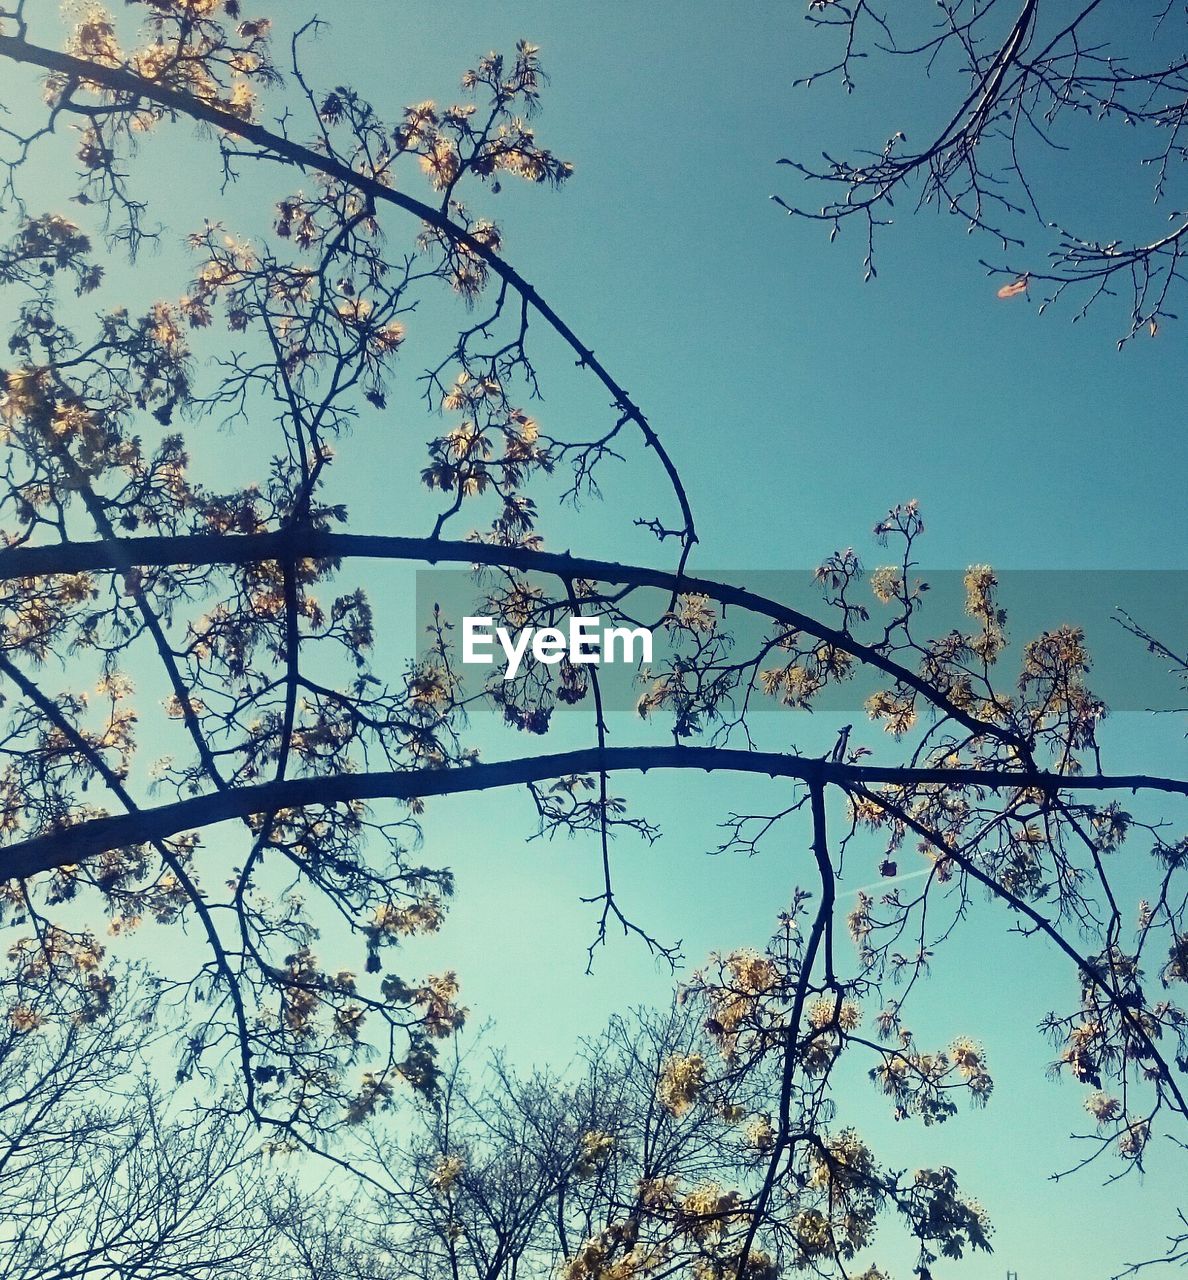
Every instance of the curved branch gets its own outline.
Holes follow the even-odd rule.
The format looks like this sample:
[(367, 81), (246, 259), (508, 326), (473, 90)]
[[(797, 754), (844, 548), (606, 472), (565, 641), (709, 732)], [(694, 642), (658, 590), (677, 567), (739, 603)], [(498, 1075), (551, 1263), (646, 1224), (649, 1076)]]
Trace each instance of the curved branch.
[(194, 535), (0, 549), (0, 581), (18, 577), (169, 565), (238, 564), (292, 557), (383, 559), (498, 566), (554, 574), (566, 581), (584, 578), (603, 583), (656, 588), (669, 593), (701, 594), (721, 604), (757, 614), (826, 642), (910, 688), (970, 732), (991, 737), (1015, 747), (1027, 748), (1022, 738), (1001, 726), (978, 718), (957, 705), (920, 676), (881, 651), (784, 604), (745, 589), (709, 579), (654, 568), (501, 545), (398, 536), (350, 534), (294, 529), (276, 533), (243, 535)]
[(555, 331), (576, 355), (579, 366), (588, 368), (611, 396), (615, 410), (639, 429), (647, 446), (655, 452), (671, 484), (684, 520), (682, 566), (697, 538), (691, 507), (677, 468), (639, 406), (536, 288), (494, 251), (443, 214), (441, 210), (356, 171), (340, 161), (187, 95), (164, 87), (122, 68), (113, 68), (29, 43), (19, 37), (0, 34), (0, 57), (64, 74), (80, 82), (99, 84), (112, 91), (151, 101), (164, 109), (210, 125), (258, 146), (283, 162), (303, 170), (321, 172), (360, 191), (378, 203), (392, 205), (414, 215), (478, 257)]
[(1048, 792), (1073, 791), (1151, 790), (1188, 796), (1188, 781), (1143, 775), (1090, 775), (1071, 777), (1050, 773), (999, 769), (913, 768), (856, 765), (779, 753), (677, 746), (586, 748), (585, 749), (451, 768), (301, 777), (217, 792), (123, 815), (92, 819), (70, 827), (0, 847), (0, 877), (23, 878), (57, 866), (69, 865), (112, 848), (162, 839), (188, 830), (274, 810), (374, 799), (411, 799), (488, 790), (576, 774), (667, 769), (740, 772), (855, 788), (864, 784), (931, 785), (992, 790), (1019, 788)]
[(961, 848), (955, 848), (900, 806), (858, 785), (853, 792), (875, 804), (915, 833), (942, 856), (949, 858), (967, 874), (1000, 900), (1029, 921), (1031, 925), (1076, 965), (1083, 978), (1104, 992), (1160, 1066), (1161, 1081), (1170, 1091), (1181, 1114), (1188, 1118), (1188, 1101), (1176, 1083), (1166, 1059), (1141, 1019), (1127, 1002), (1125, 994), (1103, 976), (1101, 968), (1075, 947), (1050, 919), (1000, 881), (980, 868)]

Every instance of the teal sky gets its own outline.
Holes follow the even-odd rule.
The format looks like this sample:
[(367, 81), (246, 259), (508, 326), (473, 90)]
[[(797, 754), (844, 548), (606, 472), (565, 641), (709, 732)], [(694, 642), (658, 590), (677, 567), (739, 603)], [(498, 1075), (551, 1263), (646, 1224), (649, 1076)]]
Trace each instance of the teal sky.
[[(1184, 569), (1185, 385), (1182, 326), (1114, 352), (1126, 309), (1108, 301), (1075, 325), (1067, 305), (1041, 317), (1028, 301), (1000, 302), (977, 259), (995, 252), (947, 216), (901, 214), (879, 243), (878, 280), (864, 285), (855, 226), (829, 246), (824, 228), (788, 219), (768, 197), (804, 198), (798, 179), (775, 160), (923, 130), (945, 110), (944, 87), (866, 67), (853, 99), (829, 83), (794, 91), (792, 80), (833, 59), (833, 49), (803, 21), (804, 3), (564, 4), (455, 0), (447, 6), (340, 0), (308, 66), (321, 87), (349, 79), (392, 119), (407, 102), (454, 99), (459, 74), (477, 55), (525, 36), (541, 46), (551, 81), (537, 125), (541, 141), (575, 163), (575, 176), (559, 195), (515, 186), (474, 201), (504, 226), (506, 256), (543, 292), (643, 407), (681, 469), (699, 520), (702, 568), (800, 569), (849, 544), (878, 564), (869, 528), (896, 501), (919, 498), (929, 527), (920, 557), (933, 567)], [(1058, 1185), (1046, 1177), (1076, 1158), (1068, 1133), (1088, 1130), (1080, 1092), (1045, 1079), (1050, 1052), (1033, 1028), (1073, 988), (1040, 944), (1015, 937), (998, 906), (981, 907), (945, 951), (916, 1025), (922, 1040), (968, 1032), (986, 1041), (998, 1087), (989, 1108), (928, 1132), (893, 1124), (861, 1086), (841, 1104), (893, 1165), (953, 1164), (997, 1224), (996, 1255), (935, 1271), (939, 1277), (1103, 1277), (1154, 1249), (1178, 1206), (1170, 1164), (1157, 1147), (1148, 1177), (1103, 1189), (1104, 1164)], [(585, 978), (585, 950), (596, 920), (577, 899), (597, 889), (594, 844), (525, 842), (533, 820), (524, 796), (437, 801), (425, 826), (424, 858), (456, 869), (460, 894), (445, 931), (416, 954), (459, 969), (467, 1004), (518, 1060), (564, 1062), (575, 1040), (624, 1004), (663, 999), (672, 982), (637, 945), (616, 939)], [(778, 803), (769, 783), (679, 776), (622, 783), (667, 833), (652, 850), (623, 844), (616, 855), (622, 901), (665, 939), (680, 936), (694, 964), (712, 947), (762, 942), (804, 866), (808, 846), (792, 840), (749, 862), (704, 857), (727, 810)], [(428, 428), (413, 387), (418, 335), (411, 324), (404, 388), (345, 443), (334, 480), (360, 532), (427, 533), (429, 504), (392, 476), (419, 464)], [(170, 227), (159, 255), (144, 258), (127, 288), (175, 295), (179, 238), (208, 210), (233, 225), (290, 178), (250, 174), (221, 204), (214, 177), (159, 140), (145, 149)], [(1045, 159), (1039, 188), (1104, 235), (1119, 218), (1141, 235), (1164, 224), (1132, 182), (1130, 141), (1092, 129), (1075, 155)], [(545, 521), (550, 547), (662, 564), (661, 551), (630, 523), (664, 508), (661, 478), (637, 457), (605, 477), (607, 500)], [(543, 332), (537, 349), (547, 399), (534, 411), (563, 431), (605, 421), (605, 398)], [(1184, 765), (1183, 737), (1169, 721), (1126, 712), (1103, 735), (1111, 764), (1172, 771)], [(382, 570), (368, 584), (388, 629), (380, 660), (396, 664), (409, 656), (408, 571)], [(766, 728), (774, 739), (820, 751), (833, 741), (836, 719)], [(228, 466), (228, 434), (197, 429), (196, 457), (214, 475)], [(489, 759), (541, 745), (478, 725)], [(876, 849), (848, 869), (847, 892), (875, 880)], [(876, 1255), (904, 1278), (911, 1258), (898, 1244)], [(285, 26), (316, 11), (306, 0), (285, 0)], [(611, 724), (616, 743), (640, 736), (625, 715)], [(458, 312), (426, 313), (429, 334)], [(239, 428), (234, 461), (252, 452)], [(585, 741), (578, 723), (561, 734)]]

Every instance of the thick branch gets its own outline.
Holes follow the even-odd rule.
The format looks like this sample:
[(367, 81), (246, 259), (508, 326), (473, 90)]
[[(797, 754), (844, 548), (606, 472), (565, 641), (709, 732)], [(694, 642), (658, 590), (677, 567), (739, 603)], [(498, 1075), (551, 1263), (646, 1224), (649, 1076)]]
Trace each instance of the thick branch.
[(744, 772), (854, 788), (863, 785), (940, 785), (957, 788), (1099, 791), (1147, 789), (1188, 796), (1188, 781), (1142, 775), (1093, 775), (1070, 777), (1049, 773), (991, 769), (904, 768), (889, 766), (863, 766), (776, 753), (674, 746), (585, 749), (462, 767), (297, 778), (243, 787), (171, 803), (132, 814), (99, 818), (0, 848), (0, 877), (19, 878), (79, 861), (109, 849), (170, 837), (180, 832), (246, 816), (278, 810), (383, 798), (409, 800), (458, 793), (482, 791), (576, 774), (661, 769)]
[(394, 536), (335, 533), (298, 529), (255, 535), (194, 535), (0, 549), (0, 581), (18, 577), (167, 565), (237, 564), (300, 557), (382, 559), (497, 566), (554, 574), (568, 582), (580, 577), (603, 583), (656, 588), (668, 593), (702, 594), (721, 604), (745, 610), (820, 639), (910, 688), (971, 732), (1025, 747), (1020, 737), (999, 725), (984, 721), (958, 706), (919, 675), (874, 648), (791, 607), (742, 588), (699, 577), (654, 568), (490, 544)]
[(684, 556), (697, 540), (692, 510), (676, 467), (639, 406), (531, 283), (489, 247), (433, 207), (350, 167), (329, 154), (324, 154), (183, 93), (168, 89), (122, 68), (113, 68), (28, 43), (19, 37), (0, 35), (0, 57), (61, 73), (79, 82), (99, 84), (112, 91), (151, 101), (164, 109), (211, 125), (262, 148), (266, 152), (305, 171), (320, 172), (362, 192), (377, 203), (393, 205), (429, 224), (484, 262), (492, 272), (523, 298), (576, 354), (579, 365), (589, 368), (610, 395), (617, 411), (638, 427), (648, 447), (653, 448), (672, 486), (682, 513)]

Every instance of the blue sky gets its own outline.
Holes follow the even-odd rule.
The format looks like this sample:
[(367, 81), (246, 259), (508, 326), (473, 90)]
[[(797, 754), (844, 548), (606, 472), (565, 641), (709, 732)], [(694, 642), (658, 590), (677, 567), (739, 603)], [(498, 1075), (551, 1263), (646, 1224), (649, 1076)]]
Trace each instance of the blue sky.
[[(552, 80), (537, 127), (542, 140), (577, 166), (561, 194), (506, 186), (481, 205), (504, 225), (506, 251), (644, 407), (681, 469), (698, 515), (704, 568), (800, 569), (849, 544), (877, 563), (869, 528), (896, 501), (919, 498), (929, 527), (921, 557), (934, 567), (1184, 569), (1185, 365), (1180, 327), (1114, 352), (1126, 315), (1107, 304), (1074, 326), (1068, 308), (1040, 317), (1028, 301), (999, 302), (977, 259), (995, 246), (968, 239), (952, 217), (903, 213), (881, 240), (877, 281), (862, 283), (861, 247), (849, 229), (830, 247), (823, 228), (787, 219), (768, 197), (801, 194), (779, 157), (922, 129), (943, 110), (942, 88), (868, 67), (853, 99), (828, 84), (793, 91), (792, 81), (832, 55), (795, 3), (580, 4), (458, 1), (438, 6), (340, 0), (309, 67), (323, 87), (349, 78), (391, 118), (408, 102), (454, 99), (458, 75), (477, 55), (525, 36), (539, 44)], [(925, 1133), (890, 1125), (880, 1104), (859, 1090), (843, 1104), (897, 1165), (953, 1163), (991, 1211), (998, 1253), (937, 1275), (1104, 1276), (1155, 1242), (1178, 1202), (1158, 1149), (1149, 1178), (1102, 1190), (1097, 1170), (1055, 1185), (1045, 1177), (1072, 1162), (1068, 1132), (1084, 1127), (1080, 1093), (1044, 1079), (1049, 1053), (1033, 1026), (1072, 986), (1039, 944), (1008, 935), (1006, 915), (988, 904), (954, 941), (937, 973), (921, 1038), (969, 1032), (985, 1039), (999, 1086), (989, 1109)], [(524, 843), (533, 823), (525, 797), (435, 803), (425, 827), (425, 860), (456, 868), (460, 894), (446, 929), (423, 953), (460, 971), (467, 1003), (520, 1060), (564, 1061), (575, 1039), (625, 1003), (663, 999), (672, 982), (637, 945), (616, 940), (582, 976), (593, 917), (577, 900), (598, 886), (591, 842)], [(667, 832), (655, 849), (624, 845), (617, 855), (622, 896), (662, 936), (682, 936), (693, 963), (712, 947), (761, 942), (790, 891), (808, 847), (774, 848), (751, 862), (703, 857), (727, 809), (772, 803), (771, 790), (751, 780), (671, 777), (624, 784)], [(418, 464), (427, 427), (409, 382), (384, 418), (367, 418), (344, 447), (335, 480), (361, 532), (425, 532), (427, 502), (392, 490), (392, 472)], [(635, 460), (607, 477), (608, 500), (551, 520), (549, 546), (659, 563), (660, 551), (630, 524), (665, 501), (658, 477)], [(145, 149), (172, 210), (160, 255), (143, 259), (131, 287), (153, 292), (171, 273), (194, 209), (216, 209), (233, 227), (278, 180), (251, 176), (220, 203), (213, 177), (158, 141)], [(1074, 158), (1052, 157), (1041, 185), (1089, 220), (1123, 213), (1160, 222), (1123, 181), (1130, 144), (1094, 131)], [(605, 398), (546, 334), (539, 335), (545, 423), (605, 422)], [(1183, 767), (1183, 741), (1170, 722), (1120, 714), (1104, 736), (1116, 766)], [(370, 583), (388, 630), (381, 661), (408, 657), (407, 572)], [(791, 724), (789, 735), (818, 751), (833, 741), (835, 722)], [(226, 438), (213, 432), (196, 443), (199, 464), (222, 471)], [(492, 757), (536, 746), (481, 726)], [(851, 870), (847, 893), (873, 879), (874, 857)], [(614, 741), (630, 741), (640, 730), (624, 716), (611, 722)], [(899, 1277), (908, 1273), (908, 1254), (879, 1251)], [(292, 0), (285, 22), (315, 9)], [(1048, 997), (1047, 978), (1067, 984)]]
[[(774, 160), (835, 144), (839, 129), (910, 130), (929, 110), (915, 82), (890, 95), (875, 71), (864, 95), (848, 101), (837, 87), (791, 88), (819, 55), (799, 5), (459, 4), (430, 17), (410, 6), (390, 7), (379, 20), (347, 4), (326, 47), (341, 49), (352, 20), (367, 31), (393, 100), (446, 96), (459, 59), (525, 35), (540, 45), (552, 82), (538, 126), (541, 138), (576, 164), (575, 178), (557, 197), (506, 187), (497, 205), (511, 256), (646, 408), (688, 480), (702, 535), (701, 564), (762, 568), (810, 566), (835, 547), (852, 545), (877, 558), (868, 530), (892, 502), (919, 497), (929, 525), (923, 553), (930, 565), (1071, 568), (1185, 567), (1182, 485), (1185, 467), (1183, 335), (1175, 329), (1114, 353), (1124, 315), (1103, 311), (1074, 326), (1067, 314), (1000, 302), (976, 259), (994, 246), (973, 243), (949, 217), (906, 217), (882, 239), (877, 282), (862, 284), (861, 247), (847, 231), (830, 247), (823, 228), (787, 219), (767, 197), (793, 193), (794, 177)], [(931, 1031), (942, 1040), (963, 1029), (985, 1037), (1000, 1086), (989, 1109), (927, 1134), (892, 1125), (862, 1090), (842, 1102), (904, 1164), (953, 1163), (987, 1204), (997, 1225), (996, 1254), (938, 1274), (1102, 1276), (1153, 1243), (1175, 1200), (1158, 1152), (1145, 1187), (1132, 1180), (1104, 1192), (1097, 1169), (1057, 1185), (1045, 1178), (1072, 1160), (1068, 1133), (1084, 1129), (1078, 1093), (1044, 1078), (1050, 1051), (1033, 1029), (1052, 1001), (1035, 979), (1051, 965), (1041, 945), (1007, 935), (1005, 915), (990, 905), (938, 967)], [(663, 999), (670, 981), (639, 948), (620, 941), (601, 954), (593, 978), (580, 977), (593, 919), (575, 901), (593, 887), (592, 845), (520, 843), (531, 818), (526, 801), (509, 797), (499, 808), (444, 804), (426, 827), (426, 850), (449, 849), (460, 893), (440, 951), (474, 950), (461, 965), (474, 1011), (495, 1019), (494, 1036), (524, 1056), (533, 1042), (552, 1058), (627, 998)], [(664, 937), (681, 936), (693, 963), (710, 947), (761, 941), (807, 850), (778, 848), (750, 863), (702, 857), (726, 808), (772, 801), (769, 787), (682, 777), (647, 783), (647, 809), (667, 833), (654, 850), (623, 844), (617, 855), (621, 890)], [(620, 496), (575, 522), (574, 540), (610, 556), (656, 557), (619, 516), (660, 500), (655, 488), (632, 506)], [(1091, 149), (1052, 185), (1089, 210), (1113, 199), (1100, 180), (1117, 141), (1090, 139)], [(1167, 757), (1183, 759), (1181, 737), (1141, 716), (1120, 716), (1113, 728), (1120, 760), (1153, 733)], [(596, 391), (549, 379), (542, 420), (601, 408)], [(794, 726), (797, 738), (832, 740), (832, 726)], [(910, 1259), (879, 1251), (903, 1276)], [(853, 888), (875, 878), (855, 867)], [(635, 727), (612, 725), (621, 742)]]

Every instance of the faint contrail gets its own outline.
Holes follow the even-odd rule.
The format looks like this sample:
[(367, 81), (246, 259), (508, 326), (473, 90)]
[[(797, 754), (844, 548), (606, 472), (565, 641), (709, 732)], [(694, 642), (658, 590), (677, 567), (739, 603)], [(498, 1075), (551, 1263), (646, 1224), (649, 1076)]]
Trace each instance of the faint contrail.
[(883, 878), (877, 881), (852, 889), (838, 896), (841, 899), (849, 898), (863, 892), (866, 892), (931, 874), (934, 868), (930, 866), (915, 871), (899, 874), (893, 877)]

